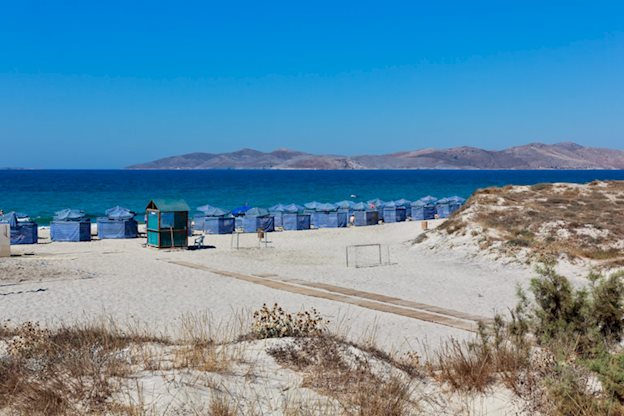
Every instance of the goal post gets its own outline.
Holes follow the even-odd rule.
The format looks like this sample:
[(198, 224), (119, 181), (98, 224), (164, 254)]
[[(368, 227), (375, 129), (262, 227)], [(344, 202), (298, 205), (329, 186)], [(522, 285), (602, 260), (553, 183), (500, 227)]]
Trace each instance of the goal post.
[(373, 267), (383, 265), (382, 244), (361, 244), (359, 245), (351, 245), (346, 247), (345, 255), (346, 257), (346, 266), (358, 268), (363, 267)]

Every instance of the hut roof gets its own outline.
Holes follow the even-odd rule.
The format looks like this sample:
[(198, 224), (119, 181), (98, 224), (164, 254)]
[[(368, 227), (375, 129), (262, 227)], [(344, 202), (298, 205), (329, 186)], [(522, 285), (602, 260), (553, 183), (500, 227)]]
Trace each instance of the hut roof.
[(246, 216), (250, 216), (261, 217), (269, 215), (269, 211), (263, 208), (261, 208), (255, 207), (248, 210), (245, 214)]
[(86, 216), (85, 212), (81, 210), (67, 208), (56, 212), (54, 216), (54, 220), (61, 221), (77, 221), (84, 219)]
[(133, 218), (136, 214), (135, 212), (123, 207), (119, 206), (114, 207), (106, 210), (105, 213), (109, 219), (120, 220), (128, 220)]
[(150, 201), (146, 209), (157, 209), (161, 211), (168, 212), (190, 211), (190, 207), (184, 200), (180, 199), (154, 199)]

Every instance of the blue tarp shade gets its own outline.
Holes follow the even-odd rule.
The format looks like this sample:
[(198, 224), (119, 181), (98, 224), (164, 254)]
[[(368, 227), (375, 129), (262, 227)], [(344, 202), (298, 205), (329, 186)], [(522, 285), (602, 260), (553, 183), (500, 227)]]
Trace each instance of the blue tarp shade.
[(385, 203), (385, 202), (377, 198), (372, 200), (367, 201), (367, 205), (368, 204), (370, 209), (373, 209), (377, 211), (379, 219), (382, 220), (384, 219), (384, 214), (383, 207)]
[(133, 219), (124, 219), (120, 220), (103, 217), (97, 218), (97, 225), (98, 237), (101, 239), (115, 239), (136, 238), (138, 235), (138, 223)]
[(54, 217), (53, 217), (55, 221), (82, 221), (86, 216), (85, 212), (81, 210), (71, 209), (64, 209), (55, 213)]
[(52, 241), (64, 242), (91, 241), (91, 223), (90, 219), (86, 218), (85, 211), (73, 209), (65, 209), (55, 213), (53, 220), (50, 225), (50, 236)]
[(465, 201), (465, 199), (461, 197), (457, 196), (453, 196), (449, 198), (448, 197), (449, 205), (449, 215), (458, 210)]
[(270, 232), (274, 231), (274, 218), (271, 216), (253, 216), (245, 215), (242, 219), (242, 227), (244, 232), (255, 232), (260, 229), (266, 232)]
[(334, 204), (339, 210), (343, 210), (352, 211), (355, 204), (353, 201), (347, 200), (342, 200), (344, 201), (340, 201)]
[(434, 204), (434, 206), (438, 199), (432, 196), (428, 195), (426, 196), (421, 198), (417, 201), (423, 202), (427, 204)]
[(412, 203), (411, 208), (411, 216), (413, 220), (430, 220), (435, 218), (436, 208), (434, 204), (419, 200)]
[(438, 200), (436, 204), (436, 212), (439, 218), (447, 218), (449, 217), (451, 212), (450, 209), (450, 202), (448, 198), (443, 198), (439, 200)]
[(406, 211), (405, 207), (401, 206), (397, 206), (394, 202), (388, 202), (383, 207), (383, 218), (384, 222), (388, 223), (401, 222), (406, 220)]
[(101, 239), (113, 239), (136, 238), (138, 235), (138, 223), (134, 220), (135, 212), (123, 207), (117, 206), (104, 211), (108, 217), (101, 217), (97, 219), (97, 225), (98, 237)]
[(364, 226), (373, 225), (378, 223), (378, 212), (375, 210), (357, 210), (353, 211), (354, 219), (354, 226)]
[(61, 242), (66, 242), (91, 241), (91, 223), (89, 219), (84, 219), (80, 221), (74, 220), (69, 221), (53, 220), (50, 225), (50, 235), (52, 241)]
[(235, 228), (235, 218), (229, 215), (229, 212), (220, 208), (207, 205), (196, 208), (204, 214), (195, 215), (193, 219), (194, 224), (193, 226), (193, 230), (209, 234), (231, 234)]
[(203, 216), (210, 217), (216, 217), (227, 216), (230, 212), (220, 208), (211, 206), (209, 205), (203, 205), (205, 206), (198, 207), (197, 210), (203, 213)]
[(338, 228), (338, 212), (334, 211), (335, 212), (316, 212), (316, 228)]
[[(208, 234), (230, 234), (234, 231), (235, 225), (235, 217), (204, 217), (202, 225), (201, 231)], [(198, 230), (196, 223), (196, 230)]]
[(369, 205), (363, 202), (359, 202), (359, 203), (354, 204), (352, 209), (355, 211), (365, 211), (369, 210)]
[(278, 204), (274, 206), (269, 208), (269, 214), (274, 217), (274, 226), (277, 227), (283, 227), (283, 214), (285, 211), (285, 206), (281, 204)]
[(283, 225), (284, 230), (309, 230), (311, 225), (311, 215), (285, 212), (282, 217)]
[(298, 213), (303, 212), (305, 208), (304, 207), (293, 203), (294, 204), (291, 204), (284, 206), (284, 212), (289, 213)]
[(135, 218), (136, 213), (126, 208), (119, 206), (114, 207), (106, 210), (106, 217), (112, 220), (127, 220)]
[(310, 210), (316, 210), (316, 208), (322, 204), (316, 201), (314, 201), (304, 204), (305, 209)]
[(8, 223), (10, 227), (10, 245), (29, 244), (36, 244), (38, 241), (38, 225), (34, 222), (29, 220), (28, 216), (24, 214), (14, 212), (10, 212), (0, 217), (0, 223)]
[(410, 207), (412, 202), (406, 199), (402, 198), (393, 202), (398, 206), (406, 208), (406, 209)]

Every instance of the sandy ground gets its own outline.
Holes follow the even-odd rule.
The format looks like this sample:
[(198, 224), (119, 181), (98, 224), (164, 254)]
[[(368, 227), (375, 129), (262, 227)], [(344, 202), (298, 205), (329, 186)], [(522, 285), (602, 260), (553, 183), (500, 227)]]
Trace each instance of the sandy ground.
[[(418, 221), (367, 227), (270, 233), (268, 247), (259, 244), (255, 234), (240, 235), (240, 249), (232, 249), (233, 236), (206, 236), (205, 244), (215, 247), (196, 251), (160, 250), (143, 247), (144, 239), (107, 240), (78, 243), (48, 243), (45, 229), (41, 230), (42, 244), (12, 247), (14, 257), (0, 260), (0, 317), (16, 322), (31, 320), (53, 325), (106, 316), (127, 324), (144, 325), (154, 332), (177, 335), (183, 314), (209, 314), (217, 322), (226, 323), (248, 319), (254, 309), (276, 302), (292, 311), (314, 307), (331, 320), (334, 329), (358, 341), (374, 337), (380, 346), (391, 351), (422, 350), (423, 343), (433, 347), (450, 336), (466, 340), (474, 335), (469, 331), (338, 301), (285, 291), (207, 271), (205, 268), (273, 279), (298, 279), (305, 282), (324, 283), (488, 317), (497, 312), (504, 312), (515, 303), (516, 284), (527, 284), (532, 272), (518, 265), (508, 265), (477, 258), (468, 261), (461, 249), (447, 252), (433, 251), (410, 242), (422, 232)], [(381, 244), (384, 265), (375, 267), (346, 267), (345, 247), (358, 244)], [(366, 248), (357, 253), (359, 262), (374, 261), (378, 255), (376, 248)], [(171, 263), (178, 261), (206, 267), (191, 268)]]

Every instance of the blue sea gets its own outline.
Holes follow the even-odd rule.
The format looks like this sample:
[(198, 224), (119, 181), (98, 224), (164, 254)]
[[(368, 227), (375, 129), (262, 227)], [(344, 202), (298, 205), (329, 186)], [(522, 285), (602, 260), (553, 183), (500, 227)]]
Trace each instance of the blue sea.
[(106, 209), (119, 204), (142, 214), (151, 198), (182, 198), (193, 208), (205, 204), (231, 209), (244, 204), (266, 207), (279, 203), (332, 202), (348, 199), (357, 201), (378, 198), (385, 200), (407, 199), (414, 200), (426, 195), (440, 197), (458, 195), (466, 198), (477, 189), (490, 186), (533, 184), (545, 182), (570, 182), (583, 183), (598, 179), (624, 179), (624, 171), (603, 170), (563, 171), (482, 171), (443, 170), (385, 171), (298, 171), (242, 170), (165, 171), (104, 170), (0, 170), (0, 208), (6, 212), (13, 210), (26, 213), (42, 224), (49, 223), (55, 211), (65, 208), (84, 209), (92, 218), (102, 215)]

